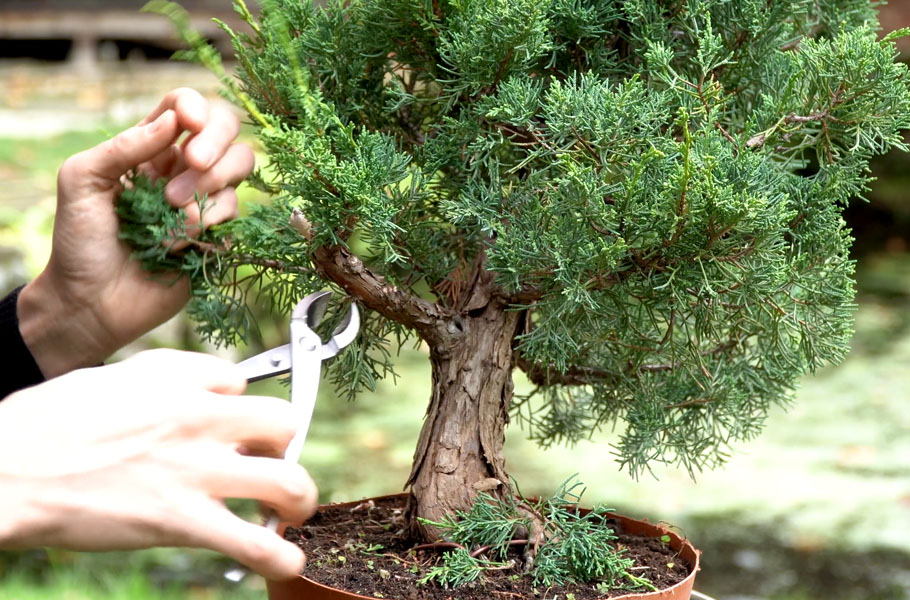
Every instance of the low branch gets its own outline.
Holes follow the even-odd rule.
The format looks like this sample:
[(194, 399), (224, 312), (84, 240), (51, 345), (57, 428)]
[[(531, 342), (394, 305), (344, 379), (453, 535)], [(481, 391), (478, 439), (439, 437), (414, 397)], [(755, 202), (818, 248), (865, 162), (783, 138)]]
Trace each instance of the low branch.
[[(384, 277), (373, 272), (356, 256), (348, 249), (338, 245), (318, 247), (313, 253), (314, 269), (325, 278), (335, 283), (368, 308), (390, 319), (413, 329), (424, 339), (430, 343), (443, 341), (447, 335), (445, 324), (454, 318), (453, 314), (434, 303), (422, 299), (387, 282)], [(290, 225), (307, 240), (312, 241), (313, 227), (300, 211), (293, 210)]]
[(606, 381), (615, 381), (616, 377), (614, 373), (590, 367), (569, 366), (564, 373), (552, 364), (544, 365), (540, 363), (534, 363), (523, 357), (519, 357), (516, 361), (516, 366), (526, 373), (530, 381), (536, 385), (584, 385)]
[[(257, 266), (273, 271), (292, 273), (311, 273), (312, 269), (308, 267), (290, 264), (280, 260), (262, 258), (247, 254), (233, 254), (231, 258), (232, 263), (238, 266), (242, 265)], [(193, 239), (185, 240), (191, 247), (208, 254), (217, 254), (222, 253), (230, 249), (228, 245), (218, 245)]]
[(543, 297), (543, 292), (539, 287), (531, 285), (527, 285), (512, 293), (507, 293), (503, 295), (507, 302), (512, 305), (523, 306), (527, 306), (532, 304), (539, 300)]
[[(553, 364), (543, 364), (533, 362), (524, 357), (518, 357), (515, 362), (516, 366), (525, 372), (531, 382), (538, 386), (555, 385), (591, 385), (599, 383), (615, 382), (619, 378), (616, 373), (593, 367), (587, 367), (571, 365), (567, 367), (565, 371), (561, 371)], [(651, 363), (635, 366), (630, 364), (626, 371), (625, 375), (634, 377), (642, 373), (671, 371), (680, 367), (683, 361), (678, 361), (674, 363)], [(715, 356), (738, 346), (744, 339), (730, 340), (711, 349), (700, 352), (701, 356)], [(706, 376), (713, 378), (710, 373), (705, 370)]]
[(720, 122), (715, 122), (715, 126), (720, 132), (724, 138), (734, 145), (733, 150), (734, 156), (738, 155), (738, 144), (735, 138), (722, 126)]

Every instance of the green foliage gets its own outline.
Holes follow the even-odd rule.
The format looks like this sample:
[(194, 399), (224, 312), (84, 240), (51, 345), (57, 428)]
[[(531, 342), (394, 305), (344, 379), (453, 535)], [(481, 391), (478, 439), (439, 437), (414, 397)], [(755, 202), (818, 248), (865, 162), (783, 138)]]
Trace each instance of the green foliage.
[[(848, 254), (851, 239), (840, 213), (845, 203), (865, 193), (869, 158), (891, 147), (904, 148), (901, 132), (910, 126), (910, 87), (891, 41), (876, 39), (875, 11), (870, 0), (554, 0), (527, 2), (464, 0), (331, 0), (321, 7), (297, 0), (264, 0), (256, 20), (241, 1), (236, 4), (250, 31), (231, 32), (238, 66), (235, 80), (225, 79), (225, 94), (247, 111), (269, 157), (269, 174), (256, 182), (276, 196), (226, 229), (227, 247), (201, 261), (198, 246), (182, 254), (194, 276), (194, 314), (204, 332), (222, 341), (235, 341), (251, 325), (245, 302), (256, 295), (283, 311), (305, 293), (336, 283), (313, 258), (322, 248), (354, 255), (386, 284), (447, 311), (463, 312), (476, 264), (490, 272), (513, 309), (527, 312), (515, 352), (539, 388), (511, 404), (515, 415), (541, 445), (585, 439), (594, 428), (626, 423), (615, 454), (635, 476), (655, 461), (677, 463), (692, 472), (724, 462), (730, 444), (756, 436), (771, 405), (785, 403), (799, 375), (844, 358), (852, 331), (853, 265)], [(404, 340), (414, 324), (369, 314), (356, 350), (347, 352), (334, 373), (337, 383), (350, 394), (388, 372), (392, 353), (387, 340)], [(191, 49), (184, 54), (223, 74), (218, 56), (187, 28), (173, 4), (158, 2), (153, 7), (175, 19)], [(293, 209), (305, 215), (312, 235), (305, 237), (288, 224)], [(171, 258), (153, 253), (168, 269)]]
[(539, 549), (534, 574), (535, 582), (546, 586), (561, 585), (571, 582), (600, 582), (614, 589), (622, 587), (622, 579), (633, 580), (629, 570), (633, 565), (633, 561), (623, 556), (623, 552), (615, 549), (614, 542), (617, 536), (605, 522), (609, 509), (600, 505), (582, 516), (580, 510), (583, 491), (581, 482), (568, 480), (554, 496), (538, 503), (534, 510), (544, 517), (546, 539)]
[(444, 587), (453, 588), (475, 581), (483, 576), (484, 572), (490, 569), (496, 569), (510, 566), (509, 563), (492, 561), (481, 558), (472, 557), (469, 551), (464, 548), (457, 548), (445, 554), (440, 565), (433, 566), (425, 576), (417, 581), (421, 584), (434, 582)]
[[(535, 585), (562, 586), (572, 583), (589, 582), (604, 585), (606, 589), (615, 590), (625, 587), (655, 589), (646, 579), (636, 577), (629, 572), (634, 563), (615, 547), (616, 535), (607, 523), (609, 509), (599, 506), (583, 515), (580, 507), (583, 492), (581, 482), (567, 480), (552, 497), (536, 501), (521, 499), (500, 500), (481, 492), (470, 511), (449, 515), (441, 522), (423, 521), (443, 530), (446, 541), (457, 543), (459, 547), (445, 554), (440, 564), (431, 569), (421, 582), (434, 581), (444, 586), (456, 586), (478, 579), (487, 570), (504, 568), (522, 572), (516, 561), (507, 561), (510, 544), (517, 532), (528, 532), (541, 538), (528, 576), (532, 577)], [(489, 556), (499, 560), (491, 561), (483, 556)]]
[(446, 539), (453, 542), (469, 547), (489, 546), (489, 554), (503, 560), (506, 556), (516, 530), (530, 530), (532, 523), (529, 514), (521, 514), (518, 501), (512, 498), (500, 499), (481, 493), (469, 512), (458, 511), (455, 515), (447, 515), (441, 523), (423, 520), (424, 523), (434, 525), (447, 532)]
[[(193, 232), (185, 225), (186, 214), (183, 209), (175, 211), (168, 204), (161, 201), (166, 181), (162, 179), (153, 181), (143, 174), (135, 174), (129, 178), (129, 184), (116, 199), (115, 208), (121, 224), (119, 237), (124, 240), (134, 249), (133, 258), (140, 261), (143, 266), (152, 273), (186, 271), (191, 277), (203, 271), (206, 255), (197, 253), (183, 254), (175, 251), (179, 244), (188, 243), (217, 245), (221, 237), (211, 231)], [(205, 200), (197, 196), (196, 200), (202, 214), (205, 208)]]

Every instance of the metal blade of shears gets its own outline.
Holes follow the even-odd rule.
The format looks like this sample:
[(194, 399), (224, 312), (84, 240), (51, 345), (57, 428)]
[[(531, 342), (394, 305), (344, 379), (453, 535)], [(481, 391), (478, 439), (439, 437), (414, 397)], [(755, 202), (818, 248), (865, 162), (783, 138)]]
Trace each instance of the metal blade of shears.
[[(245, 378), (250, 383), (271, 377), (285, 374), (291, 371), (291, 348), (289, 343), (284, 345), (271, 349), (237, 363)], [(328, 342), (321, 346), (321, 359), (325, 360), (335, 356), (355, 339), (359, 330), (360, 319), (356, 304), (352, 304), (339, 325), (336, 328)], [(314, 322), (308, 319), (309, 324)]]
[(237, 363), (245, 378), (250, 383), (271, 377), (281, 375), (291, 371), (291, 355), (290, 344), (286, 344), (261, 353)]

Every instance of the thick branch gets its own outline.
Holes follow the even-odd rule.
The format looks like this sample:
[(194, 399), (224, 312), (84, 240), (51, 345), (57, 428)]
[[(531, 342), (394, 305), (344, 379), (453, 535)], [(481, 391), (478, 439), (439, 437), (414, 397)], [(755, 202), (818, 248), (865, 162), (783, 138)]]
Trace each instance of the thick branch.
[(545, 365), (538, 363), (534, 363), (523, 357), (518, 357), (515, 363), (528, 377), (531, 382), (537, 385), (587, 385), (600, 382), (614, 381), (616, 377), (613, 373), (603, 370), (590, 367), (569, 366), (565, 372), (561, 372), (555, 365)]
[[(388, 283), (385, 278), (371, 271), (362, 261), (349, 250), (339, 245), (318, 247), (313, 253), (314, 267), (319, 274), (338, 285), (368, 308), (388, 318), (415, 330), (422, 338), (431, 343), (446, 338), (447, 324), (455, 315), (434, 303), (422, 299)], [(294, 210), (291, 217), (291, 226), (307, 240), (312, 240), (312, 227), (301, 212)]]

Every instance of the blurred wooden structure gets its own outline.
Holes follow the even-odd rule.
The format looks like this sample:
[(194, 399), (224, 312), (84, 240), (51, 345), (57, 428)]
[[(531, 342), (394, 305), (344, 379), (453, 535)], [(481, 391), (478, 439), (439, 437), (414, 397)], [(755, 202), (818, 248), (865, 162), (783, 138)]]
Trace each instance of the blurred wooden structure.
[[(169, 52), (181, 47), (170, 22), (162, 16), (139, 12), (147, 0), (0, 0), (0, 41), (61, 41), (70, 42), (68, 60), (82, 71), (93, 69), (99, 58), (99, 45), (105, 42), (125, 42)], [(231, 0), (181, 0), (180, 4), (190, 12), (194, 26), (224, 52), (231, 51), (227, 36), (211, 21), (212, 17), (217, 17), (233, 25), (238, 24), (239, 20), (233, 10)]]

